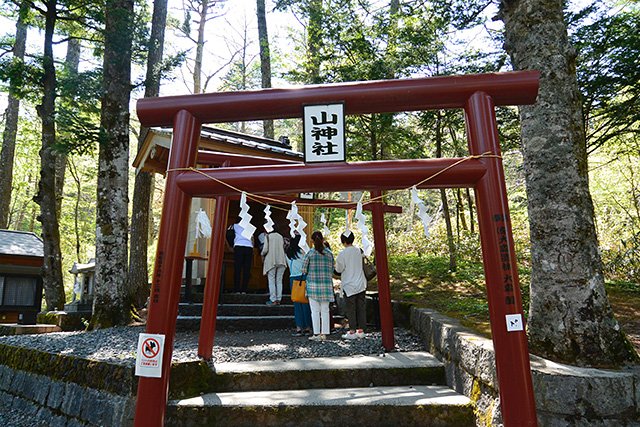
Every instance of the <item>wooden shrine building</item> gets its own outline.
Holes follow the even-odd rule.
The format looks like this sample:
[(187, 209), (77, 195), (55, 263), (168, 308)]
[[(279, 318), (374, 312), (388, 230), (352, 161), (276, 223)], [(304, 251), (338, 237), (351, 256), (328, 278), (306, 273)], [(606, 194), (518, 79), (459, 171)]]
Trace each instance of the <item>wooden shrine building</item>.
[(0, 323), (36, 324), (37, 315), (41, 309), (43, 290), (43, 283), (40, 271), (44, 261), (44, 248), (42, 239), (33, 233), (8, 230), (0, 230)]
[[(197, 167), (223, 167), (225, 162), (230, 166), (264, 165), (271, 164), (294, 164), (303, 162), (303, 154), (292, 149), (286, 137), (276, 140), (269, 139), (212, 127), (203, 126), (200, 137), (198, 154)], [(196, 215), (200, 209), (204, 210), (211, 221), (215, 208), (215, 200), (207, 199), (193, 198), (189, 226), (187, 244), (185, 250), (185, 269), (183, 278), (190, 274), (193, 286), (204, 286), (208, 261), (209, 239), (196, 239)], [(148, 131), (143, 145), (133, 162), (133, 166), (138, 171), (144, 171), (166, 175), (170, 145), (172, 136), (171, 129), (152, 128)], [(262, 260), (259, 250), (255, 247), (251, 270), (249, 288), (249, 292), (265, 292), (268, 288), (267, 278), (262, 273)], [(224, 256), (223, 285), (225, 290), (233, 290), (233, 253), (226, 247)], [(263, 232), (264, 218), (264, 204), (253, 201), (248, 201), (253, 224), (256, 228), (256, 242), (258, 233)], [(280, 225), (281, 234), (286, 237), (289, 229), (286, 217), (289, 206), (269, 203), (276, 208), (272, 210), (272, 220)], [(239, 197), (230, 199), (227, 222), (227, 227), (233, 224), (240, 211)], [(313, 208), (308, 206), (299, 206), (299, 213), (308, 224), (313, 224)], [(292, 201), (298, 194), (293, 194)]]

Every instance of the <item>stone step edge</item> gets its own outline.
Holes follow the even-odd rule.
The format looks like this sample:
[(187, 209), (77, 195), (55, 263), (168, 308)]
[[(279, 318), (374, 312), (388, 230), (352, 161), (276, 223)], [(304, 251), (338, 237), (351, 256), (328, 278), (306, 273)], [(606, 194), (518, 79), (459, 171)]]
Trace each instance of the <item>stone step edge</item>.
[(381, 405), (404, 406), (438, 405), (457, 406), (467, 406), (471, 404), (470, 399), (458, 393), (446, 386), (388, 386), (356, 388), (288, 390), (209, 393), (201, 396), (185, 399), (168, 401), (169, 406), (184, 408), (231, 407), (279, 407), (326, 406), (377, 406)]
[[(217, 321), (234, 320), (253, 320), (260, 321), (258, 320), (279, 319), (294, 319), (294, 315), (284, 315), (280, 316), (277, 315), (273, 316), (217, 316)], [(202, 316), (191, 316), (179, 315), (177, 318), (178, 321), (183, 320), (201, 320)]]
[(215, 371), (219, 374), (243, 374), (273, 372), (302, 371), (351, 370), (380, 369), (425, 368), (441, 368), (445, 367), (436, 357), (427, 352), (415, 351), (413, 352), (393, 352), (376, 355), (365, 355), (343, 356), (262, 361), (236, 362), (230, 362), (214, 364)]

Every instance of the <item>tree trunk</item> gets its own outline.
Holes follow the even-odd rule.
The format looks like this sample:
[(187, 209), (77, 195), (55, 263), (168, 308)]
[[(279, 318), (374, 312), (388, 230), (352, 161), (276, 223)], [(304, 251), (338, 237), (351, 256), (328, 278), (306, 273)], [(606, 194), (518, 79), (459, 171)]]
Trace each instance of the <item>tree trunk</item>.
[(103, 92), (101, 102), (101, 127), (105, 136), (100, 147), (97, 192), (96, 269), (93, 313), (90, 328), (98, 328), (127, 324), (131, 316), (126, 284), (127, 276), (128, 210), (129, 112), (132, 37), (133, 27), (133, 0), (107, 0), (105, 11), (106, 18), (103, 75)]
[(80, 177), (74, 164), (72, 160), (69, 163), (69, 169), (72, 177), (76, 185), (76, 198), (74, 206), (74, 228), (75, 240), (76, 260), (78, 263), (82, 263), (81, 256), (80, 232), (79, 227), (79, 210), (80, 202), (82, 194), (82, 187)]
[[(7, 229), (9, 224), (10, 203), (11, 199), (13, 170), (14, 157), (19, 115), (20, 100), (14, 94), (18, 88), (18, 79), (11, 78), (8, 99), (8, 105), (5, 111), (5, 125), (3, 133), (3, 137), (2, 148), (0, 154), (0, 229)], [(27, 28), (25, 21), (29, 8), (26, 3), (22, 3), (20, 8), (18, 21), (16, 27), (16, 34), (13, 49), (13, 63), (22, 63), (24, 58), (26, 44)]]
[(200, 3), (201, 8), (199, 11), (199, 18), (198, 37), (196, 45), (196, 57), (195, 59), (193, 76), (194, 80), (194, 94), (202, 93), (202, 85), (201, 81), (202, 77), (202, 65), (203, 57), (205, 28), (207, 20), (207, 16), (209, 8), (209, 0), (202, 0), (201, 5)]
[(469, 210), (469, 216), (470, 216), (469, 220), (470, 226), (470, 230), (471, 234), (474, 234), (475, 230), (474, 229), (474, 213), (473, 215), (474, 209), (473, 200), (472, 200), (470, 191), (467, 187), (466, 192), (466, 196), (468, 204)]
[(308, 75), (309, 83), (316, 84), (321, 83), (320, 72), (320, 65), (321, 63), (320, 52), (322, 44), (322, 29), (323, 13), (322, 0), (309, 0), (309, 21), (307, 31), (307, 54), (308, 54), (306, 70)]
[(56, 12), (57, 0), (50, 0), (45, 3), (46, 8), (43, 67), (43, 93), (42, 104), (36, 108), (42, 121), (42, 147), (40, 151), (41, 162), (40, 179), (38, 186), (38, 192), (34, 199), (40, 206), (40, 214), (38, 219), (42, 224), (42, 230), (44, 245), (44, 264), (42, 269), (43, 285), (47, 310), (62, 309), (65, 301), (62, 273), (59, 226), (56, 208), (55, 177), (56, 152), (54, 148), (56, 139), (55, 120), (56, 74), (54, 65), (53, 48), (53, 36), (57, 17)]
[[(440, 189), (441, 201), (443, 209), (443, 217), (445, 221), (447, 236), (447, 240), (449, 252), (449, 267), (450, 271), (455, 272), (457, 268), (457, 258), (455, 241), (454, 240), (449, 207), (445, 189)], [(436, 158), (442, 158), (442, 129), (441, 116), (439, 111), (436, 111), (435, 139), (436, 141)]]
[[(141, 171), (136, 175), (134, 188), (131, 230), (128, 281), (129, 291), (129, 298), (136, 307), (143, 307), (150, 293), (148, 273), (149, 220), (153, 182), (152, 173)], [(160, 76), (159, 70), (162, 60), (167, 11), (167, 0), (155, 0), (154, 5), (151, 33), (149, 44), (145, 88), (145, 97), (155, 97), (159, 96)], [(147, 128), (141, 128), (138, 140), (138, 151), (142, 148)]]
[[(56, 207), (58, 219), (61, 217), (61, 212), (62, 202), (64, 197), (63, 193), (64, 187), (65, 176), (67, 165), (67, 154), (58, 152), (56, 156)], [(71, 37), (67, 44), (67, 51), (65, 63), (65, 68), (70, 75), (77, 76), (79, 67), (81, 48), (80, 38)]]
[(531, 298), (528, 327), (531, 350), (536, 354), (555, 360), (582, 366), (611, 366), (624, 365), (637, 360), (637, 355), (619, 327), (606, 294), (594, 222), (593, 206), (588, 184), (587, 158), (575, 64), (575, 52), (568, 39), (561, 1), (517, 0), (501, 3), (500, 17), (505, 23), (505, 49), (509, 54), (515, 70), (539, 70), (541, 75), (537, 104), (520, 108), (525, 174), (528, 198), (532, 259)]
[[(271, 70), (270, 51), (266, 19), (265, 0), (257, 0), (257, 16), (259, 40), (262, 84), (262, 88), (271, 88)], [(263, 120), (263, 136), (266, 138), (274, 139), (274, 120)]]

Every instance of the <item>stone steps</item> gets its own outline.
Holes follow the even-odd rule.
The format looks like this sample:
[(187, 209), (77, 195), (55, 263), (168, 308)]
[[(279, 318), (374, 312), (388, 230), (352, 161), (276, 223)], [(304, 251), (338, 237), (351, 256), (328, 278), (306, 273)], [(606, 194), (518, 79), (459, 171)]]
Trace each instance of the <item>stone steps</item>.
[[(283, 295), (280, 306), (267, 306), (266, 303), (270, 297), (266, 294), (225, 294), (221, 296), (217, 309), (216, 330), (229, 332), (291, 329), (295, 328), (294, 308), (289, 295)], [(176, 327), (177, 331), (196, 331), (200, 329), (203, 304), (195, 300), (202, 300), (202, 295), (192, 294), (192, 303), (180, 303)], [(334, 321), (340, 322), (343, 317), (334, 315)]]
[[(294, 311), (293, 305), (268, 306), (264, 304), (219, 304), (217, 310), (217, 316), (292, 316)], [(202, 316), (203, 303), (197, 303), (189, 304), (181, 303), (179, 307), (179, 314), (185, 316)]]
[(469, 399), (449, 389), (445, 384), (445, 376), (443, 364), (428, 353), (421, 352), (391, 353), (374, 356), (340, 357), (216, 364), (206, 383), (216, 392), (200, 390), (201, 396), (172, 400), (167, 405), (166, 426), (231, 426), (281, 425), (310, 426), (338, 425), (343, 426), (470, 426), (474, 425), (473, 409)]
[[(245, 331), (256, 331), (290, 329), (295, 328), (295, 321), (293, 313), (288, 316), (217, 316), (216, 321), (216, 331), (236, 332)], [(179, 315), (177, 318), (176, 331), (196, 331), (200, 330), (201, 316), (185, 316)]]

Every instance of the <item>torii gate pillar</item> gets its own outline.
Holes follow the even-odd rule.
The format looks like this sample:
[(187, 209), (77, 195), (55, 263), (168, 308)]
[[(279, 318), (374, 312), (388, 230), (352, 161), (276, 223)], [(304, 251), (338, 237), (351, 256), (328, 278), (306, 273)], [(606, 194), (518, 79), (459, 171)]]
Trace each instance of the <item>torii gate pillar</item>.
[[(536, 426), (537, 422), (526, 333), (524, 329), (522, 306), (512, 231), (493, 100), (490, 96), (483, 92), (475, 92), (469, 99), (464, 107), (470, 155), (490, 154), (496, 157), (482, 158), (487, 166), (487, 173), (478, 181), (475, 190), (488, 300), (495, 355), (503, 422), (505, 426)], [(519, 327), (508, 324), (510, 318), (519, 319)]]

